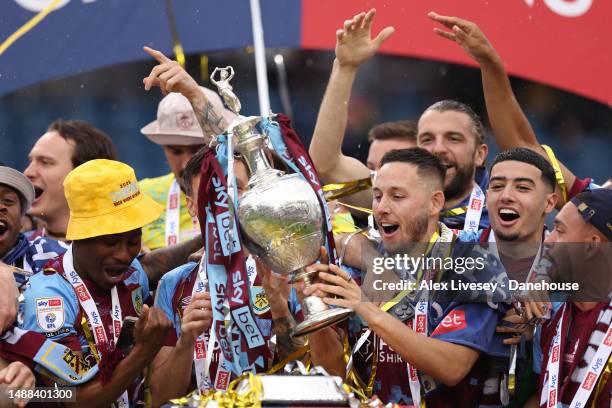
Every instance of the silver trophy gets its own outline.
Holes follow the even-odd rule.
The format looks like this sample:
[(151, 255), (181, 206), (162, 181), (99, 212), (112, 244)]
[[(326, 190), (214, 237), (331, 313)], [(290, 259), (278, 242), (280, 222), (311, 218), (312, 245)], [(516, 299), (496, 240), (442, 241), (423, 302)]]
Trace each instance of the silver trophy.
[[(260, 257), (272, 271), (285, 275), (291, 275), (293, 282), (303, 280), (306, 287), (311, 284), (311, 272), (305, 271), (305, 267), (316, 262), (320, 254), (320, 248), (324, 241), (323, 228), (324, 219), (317, 196), (308, 183), (297, 174), (287, 175), (271, 166), (265, 150), (266, 144), (266, 136), (259, 133), (256, 126), (263, 118), (256, 116), (248, 117), (238, 116), (228, 129), (235, 141), (235, 151), (243, 157), (250, 171), (249, 189), (241, 198), (237, 212), (239, 223), (245, 239), (244, 243), (251, 253)], [(349, 309), (339, 308), (329, 308), (318, 296), (307, 296), (302, 303), (304, 321), (298, 325), (294, 331), (293, 336), (302, 336), (345, 319), (353, 312)], [(238, 115), (241, 105), (229, 82), (235, 74), (232, 67), (216, 68), (211, 76), (211, 82), (216, 85), (220, 94), (228, 108)], [(213, 79), (219, 71), (220, 80)]]

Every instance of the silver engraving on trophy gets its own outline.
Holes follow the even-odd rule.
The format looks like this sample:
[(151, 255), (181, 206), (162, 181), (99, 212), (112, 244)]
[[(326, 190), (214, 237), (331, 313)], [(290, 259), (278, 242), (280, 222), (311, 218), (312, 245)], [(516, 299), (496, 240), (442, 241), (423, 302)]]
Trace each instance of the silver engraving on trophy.
[[(312, 272), (307, 272), (304, 268), (318, 260), (320, 253), (320, 248), (324, 241), (323, 228), (324, 219), (317, 195), (306, 181), (297, 174), (287, 175), (271, 166), (266, 151), (266, 136), (258, 132), (257, 125), (263, 118), (257, 116), (247, 117), (239, 116), (228, 128), (236, 144), (234, 150), (244, 158), (250, 173), (249, 189), (242, 197), (238, 206), (237, 214), (245, 244), (251, 253), (260, 257), (271, 270), (284, 275), (291, 275), (293, 282), (303, 280), (306, 286), (310, 285)], [(329, 308), (318, 296), (307, 296), (303, 301), (304, 321), (297, 326), (293, 336), (302, 336), (343, 320), (351, 314), (353, 310), (341, 308)], [(214, 81), (213, 77), (219, 69), (215, 69), (210, 79), (217, 87), (227, 106), (237, 114), (240, 109), (240, 103), (228, 82), (235, 75), (232, 67), (220, 68), (222, 81)]]

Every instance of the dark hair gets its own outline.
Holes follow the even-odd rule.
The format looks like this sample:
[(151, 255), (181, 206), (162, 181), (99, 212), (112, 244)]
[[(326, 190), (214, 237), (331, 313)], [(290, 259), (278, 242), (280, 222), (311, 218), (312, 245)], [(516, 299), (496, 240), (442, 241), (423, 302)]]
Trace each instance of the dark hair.
[(400, 120), (402, 121), (385, 122), (372, 127), (368, 133), (368, 140), (370, 143), (376, 140), (404, 140), (410, 142), (416, 143), (417, 127), (414, 122), (407, 120)]
[(397, 162), (407, 163), (415, 165), (417, 168), (417, 172), (420, 176), (425, 177), (433, 178), (440, 186), (444, 186), (444, 180), (446, 172), (446, 168), (442, 163), (439, 158), (428, 151), (421, 148), (416, 147), (414, 148), (391, 150), (384, 155), (381, 160), (380, 167), (381, 167), (388, 163)]
[(528, 148), (520, 147), (500, 152), (494, 159), (491, 165), (491, 171), (496, 164), (505, 161), (516, 161), (526, 163), (536, 167), (541, 171), (541, 177), (545, 184), (553, 191), (554, 191), (556, 183), (555, 173), (551, 164), (541, 155)]
[(88, 123), (80, 120), (67, 120), (59, 119), (50, 124), (47, 131), (57, 131), (64, 139), (73, 141), (75, 145), (71, 160), (74, 168), (90, 160), (99, 159), (117, 160), (117, 153), (112, 141), (108, 135), (102, 131), (94, 127)]
[(193, 193), (191, 184), (194, 177), (200, 174), (200, 171), (205, 153), (208, 148), (205, 146), (203, 146), (188, 160), (183, 171), (183, 185), (184, 191), (187, 196), (192, 196)]
[(466, 114), (472, 123), (472, 131), (476, 137), (477, 144), (481, 144), (485, 143), (486, 136), (483, 123), (479, 115), (468, 105), (455, 100), (443, 100), (435, 103), (427, 108), (424, 113), (431, 110), (439, 112), (454, 111)]

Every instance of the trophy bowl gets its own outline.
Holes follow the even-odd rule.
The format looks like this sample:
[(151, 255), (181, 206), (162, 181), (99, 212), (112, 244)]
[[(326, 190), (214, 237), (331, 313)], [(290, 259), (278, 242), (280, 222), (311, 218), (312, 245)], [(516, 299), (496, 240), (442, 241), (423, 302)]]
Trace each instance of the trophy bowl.
[(315, 194), (307, 183), (296, 174), (271, 178), (266, 182), (256, 184), (247, 191), (239, 202), (238, 215), (241, 227), (246, 239), (245, 244), (250, 251), (260, 257), (271, 269), (280, 274), (287, 275), (315, 262), (318, 258), (323, 240), (321, 210)]

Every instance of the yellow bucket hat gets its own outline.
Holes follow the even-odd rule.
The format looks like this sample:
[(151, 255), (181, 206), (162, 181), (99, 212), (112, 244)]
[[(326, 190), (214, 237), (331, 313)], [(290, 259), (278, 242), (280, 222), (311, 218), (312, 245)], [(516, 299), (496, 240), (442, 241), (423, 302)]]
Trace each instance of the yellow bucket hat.
[(123, 163), (111, 160), (99, 159), (89, 161), (73, 169), (64, 180), (64, 191), (70, 210), (70, 217), (67, 230), (66, 239), (71, 240), (78, 240), (100, 236), (127, 232), (144, 226), (154, 221), (162, 214), (163, 208), (147, 195), (141, 192), (133, 168)]

